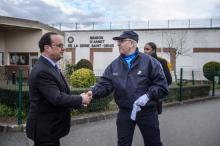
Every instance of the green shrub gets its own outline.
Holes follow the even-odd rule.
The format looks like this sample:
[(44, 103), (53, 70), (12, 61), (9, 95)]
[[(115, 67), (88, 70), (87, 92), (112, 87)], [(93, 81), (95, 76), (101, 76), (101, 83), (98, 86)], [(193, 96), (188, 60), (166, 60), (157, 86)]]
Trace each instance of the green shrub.
[[(72, 111), (72, 115), (77, 115), (83, 113), (96, 112), (105, 110), (109, 108), (109, 105), (113, 98), (113, 97), (114, 96), (110, 95), (106, 97), (104, 97), (96, 98), (92, 100), (90, 104), (86, 108), (74, 109)], [(71, 94), (79, 95), (80, 94), (84, 92), (86, 92), (92, 89), (88, 88), (76, 88), (72, 90), (71, 89)]]
[(77, 62), (75, 70), (81, 69), (82, 68), (86, 68), (92, 70), (93, 70), (93, 66), (91, 62), (89, 60), (85, 59), (81, 59), (81, 60)]
[(71, 87), (80, 88), (86, 88), (91, 86), (95, 84), (96, 80), (94, 73), (89, 69), (83, 68), (78, 70), (75, 71), (75, 73), (74, 71), (70, 77), (70, 84), (73, 86)]
[[(18, 107), (18, 97), (19, 95), (18, 88), (14, 88), (16, 87), (12, 85), (8, 85), (7, 89), (6, 87), (0, 87), (0, 103), (8, 106), (9, 107), (14, 109)], [(28, 87), (23, 87), (22, 96), (22, 109), (25, 111), (27, 111), (29, 107), (29, 92), (27, 88)]]
[[(0, 105), (0, 117), (18, 117), (18, 109), (16, 108), (12, 108), (8, 106), (1, 104)], [(26, 117), (27, 114), (24, 112), (22, 112), (22, 118)]]
[(89, 106), (85, 108), (75, 109), (72, 110), (72, 115), (77, 115), (83, 113), (95, 112), (108, 110), (109, 109), (109, 105), (113, 98), (113, 96), (109, 96), (107, 97), (95, 99), (93, 99), (89, 105), (87, 105)]
[[(4, 115), (4, 116), (8, 115), (9, 116), (17, 117), (18, 113), (18, 109), (17, 111), (18, 105), (18, 90), (16, 89), (0, 88), (0, 103), (4, 105), (4, 107), (3, 105), (4, 110), (1, 110), (0, 117)], [(73, 110), (73, 115), (75, 115), (81, 113), (93, 112), (100, 111), (107, 109), (108, 109), (109, 103), (113, 98), (111, 95), (103, 98), (93, 99), (87, 108), (81, 109)], [(23, 89), (22, 96), (23, 97), (22, 102), (22, 115), (24, 118), (27, 114), (29, 106), (29, 93), (27, 88), (25, 89)], [(89, 88), (73, 88), (75, 89), (71, 89), (71, 94), (76, 95), (78, 95), (84, 92), (86, 92), (91, 89)], [(5, 105), (8, 108), (6, 109), (5, 110)], [(7, 111), (9, 112), (4, 112)]]
[(70, 76), (74, 71), (76, 67), (76, 65), (72, 64), (66, 64), (65, 66), (64, 73), (67, 78), (71, 77)]
[(16, 115), (16, 110), (5, 105), (0, 104), (0, 117), (12, 117)]
[(203, 70), (203, 74), (208, 80), (213, 81), (215, 75), (216, 76), (220, 76), (220, 63), (218, 62), (210, 61), (212, 62), (209, 62), (205, 64), (204, 63)]
[[(19, 114), (17, 109), (18, 105), (18, 90), (14, 89), (14, 90), (10, 89), (6, 89), (0, 88), (0, 117), (8, 117), (12, 116), (15, 117)], [(107, 97), (102, 97), (93, 99), (87, 108), (74, 109), (72, 112), (72, 115), (75, 115), (83, 113), (96, 112), (105, 110), (109, 110), (111, 101), (113, 100), (113, 96), (112, 94)], [(183, 95), (182, 100), (185, 100), (200, 97), (206, 97), (209, 95), (210, 87), (209, 85), (196, 85), (192, 86), (183, 86)], [(165, 98), (165, 102), (169, 102), (178, 101), (179, 93), (179, 87), (175, 86), (169, 88), (169, 94), (167, 98)], [(27, 113), (29, 105), (29, 98), (28, 89), (24, 89), (22, 95), (23, 95), (22, 106), (23, 104), (22, 111), (23, 109), (22, 115), (24, 118), (27, 114)], [(91, 90), (90, 88), (75, 88), (71, 90), (71, 94), (76, 95), (78, 95), (84, 92)]]
[[(208, 84), (206, 85), (199, 85), (187, 86), (183, 86), (183, 91), (182, 100), (192, 99), (194, 98), (203, 97), (207, 97), (209, 95), (210, 87)], [(179, 97), (180, 95), (179, 88), (180, 87), (176, 86), (171, 87), (173, 86), (169, 87), (169, 95), (165, 98), (165, 102), (172, 102), (180, 100)]]

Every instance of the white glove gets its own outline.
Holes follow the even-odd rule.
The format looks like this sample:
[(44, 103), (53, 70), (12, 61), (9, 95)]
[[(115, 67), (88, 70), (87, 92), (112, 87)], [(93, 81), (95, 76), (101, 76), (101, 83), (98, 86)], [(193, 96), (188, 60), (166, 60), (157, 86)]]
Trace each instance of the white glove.
[(145, 106), (148, 101), (149, 101), (149, 96), (148, 98), (147, 94), (144, 94), (138, 98), (134, 103), (135, 104), (141, 106)]
[(139, 106), (135, 104), (133, 104), (133, 107), (132, 112), (130, 117), (134, 122), (136, 120), (136, 116), (137, 112), (141, 110), (140, 106)]
[(149, 100), (148, 96), (146, 95), (148, 94), (145, 94), (141, 96), (134, 102), (132, 112), (130, 117), (134, 122), (136, 119), (137, 112), (141, 110), (140, 106), (145, 106), (146, 104)]

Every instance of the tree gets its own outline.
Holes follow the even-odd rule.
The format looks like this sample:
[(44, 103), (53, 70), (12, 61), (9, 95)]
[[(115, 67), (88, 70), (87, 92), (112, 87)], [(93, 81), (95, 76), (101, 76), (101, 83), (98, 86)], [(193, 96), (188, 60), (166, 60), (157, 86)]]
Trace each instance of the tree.
[(175, 80), (177, 80), (176, 73), (176, 58), (177, 60), (178, 56), (183, 55), (189, 55), (190, 51), (190, 49), (187, 45), (187, 32), (186, 30), (174, 31), (168, 30), (170, 31), (165, 32), (166, 38), (166, 44), (169, 49), (169, 53), (172, 54), (173, 54), (174, 59), (175, 63), (171, 65), (173, 65), (173, 66), (175, 78)]
[(166, 34), (166, 41), (168, 48), (173, 48), (175, 50), (176, 58), (180, 55), (185, 55), (189, 53), (190, 49), (186, 44), (187, 44), (187, 39), (186, 34), (187, 36), (187, 31), (185, 30), (181, 30), (179, 31), (167, 31)]

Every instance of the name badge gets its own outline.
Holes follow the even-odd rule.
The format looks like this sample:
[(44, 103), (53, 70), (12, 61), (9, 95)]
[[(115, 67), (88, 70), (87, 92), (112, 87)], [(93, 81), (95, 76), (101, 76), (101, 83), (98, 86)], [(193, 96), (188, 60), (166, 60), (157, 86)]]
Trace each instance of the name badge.
[(137, 75), (142, 75), (142, 71), (140, 69), (137, 73)]
[(113, 73), (113, 76), (118, 76), (120, 74), (116, 73)]

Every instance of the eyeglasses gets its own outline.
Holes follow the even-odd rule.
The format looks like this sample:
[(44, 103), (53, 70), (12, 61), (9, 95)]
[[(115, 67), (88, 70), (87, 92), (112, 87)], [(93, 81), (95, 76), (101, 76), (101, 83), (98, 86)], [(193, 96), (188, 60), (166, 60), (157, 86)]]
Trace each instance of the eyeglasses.
[(64, 44), (60, 43), (62, 44), (54, 44), (51, 46), (55, 46), (60, 48), (64, 48)]
[(144, 50), (150, 50), (150, 48), (144, 48)]
[(126, 41), (133, 41), (130, 39), (123, 39), (121, 40), (117, 40), (118, 43), (122, 43)]

